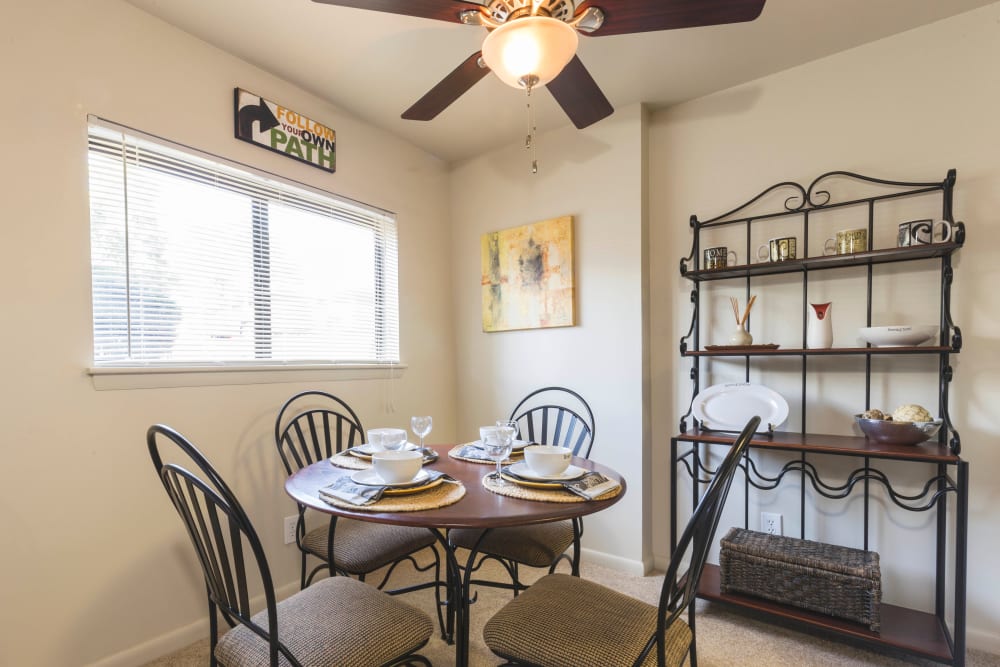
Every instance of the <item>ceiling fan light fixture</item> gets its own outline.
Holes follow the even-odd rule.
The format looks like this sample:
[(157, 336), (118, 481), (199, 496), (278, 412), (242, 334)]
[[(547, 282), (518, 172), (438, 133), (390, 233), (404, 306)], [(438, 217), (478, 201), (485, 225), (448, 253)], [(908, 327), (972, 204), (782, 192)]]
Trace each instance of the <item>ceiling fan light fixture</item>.
[(488, 67), (507, 85), (517, 88), (525, 88), (529, 81), (531, 85), (544, 85), (556, 77), (575, 55), (579, 39), (575, 29), (563, 21), (549, 17), (536, 15), (514, 19), (491, 31), (487, 36), (482, 47), (482, 56)]

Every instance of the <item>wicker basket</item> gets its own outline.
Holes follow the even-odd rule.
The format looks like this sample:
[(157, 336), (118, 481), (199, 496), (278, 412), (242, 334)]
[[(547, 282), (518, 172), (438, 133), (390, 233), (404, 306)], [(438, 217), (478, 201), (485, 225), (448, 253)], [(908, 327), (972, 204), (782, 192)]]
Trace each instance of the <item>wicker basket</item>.
[(720, 565), (722, 593), (743, 593), (864, 624), (874, 633), (880, 630), (881, 579), (878, 553), (818, 542), (768, 534), (733, 527), (721, 541)]

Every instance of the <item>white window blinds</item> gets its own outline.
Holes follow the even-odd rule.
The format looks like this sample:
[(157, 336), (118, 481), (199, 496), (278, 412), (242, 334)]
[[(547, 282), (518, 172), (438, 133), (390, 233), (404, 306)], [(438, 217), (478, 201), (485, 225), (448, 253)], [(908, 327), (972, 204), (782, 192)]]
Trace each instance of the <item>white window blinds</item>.
[(94, 366), (233, 364), (398, 363), (397, 229), (392, 214), (279, 180), (146, 135), (92, 120), (89, 130), (94, 353)]

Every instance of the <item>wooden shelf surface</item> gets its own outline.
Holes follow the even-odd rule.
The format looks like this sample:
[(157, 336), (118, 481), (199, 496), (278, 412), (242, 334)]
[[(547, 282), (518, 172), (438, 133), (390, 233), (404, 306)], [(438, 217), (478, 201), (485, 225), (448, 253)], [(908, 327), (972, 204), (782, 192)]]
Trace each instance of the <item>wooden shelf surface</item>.
[[(757, 448), (839, 455), (864, 456), (875, 458), (954, 464), (960, 461), (960, 456), (952, 453), (948, 445), (933, 440), (915, 445), (898, 445), (875, 442), (862, 436), (847, 436), (776, 431), (771, 435), (760, 433), (751, 438), (750, 447)], [(690, 429), (674, 438), (685, 441), (724, 444), (731, 444), (738, 434), (725, 432)]]
[(734, 266), (717, 269), (682, 270), (682, 276), (694, 281), (707, 281), (765, 275), (796, 273), (853, 266), (863, 266), (946, 256), (959, 249), (961, 244), (950, 242), (914, 246), (878, 249), (860, 253), (837, 255), (828, 255), (773, 262)]
[(864, 355), (939, 354), (945, 353), (954, 354), (959, 352), (951, 347), (935, 345), (931, 346), (868, 347), (815, 349), (799, 348), (787, 348), (781, 347), (773, 349), (754, 348), (750, 347), (739, 349), (709, 350), (705, 349), (684, 351), (682, 356), (689, 357), (756, 356), (819, 356)]
[(755, 597), (736, 594), (722, 594), (720, 588), (720, 571), (718, 565), (706, 564), (699, 582), (698, 594), (701, 598), (734, 606), (796, 625), (849, 637), (864, 643), (917, 655), (948, 663), (955, 661), (944, 629), (939, 619), (933, 614), (888, 604), (881, 604), (881, 632), (872, 632), (864, 625), (801, 609)]

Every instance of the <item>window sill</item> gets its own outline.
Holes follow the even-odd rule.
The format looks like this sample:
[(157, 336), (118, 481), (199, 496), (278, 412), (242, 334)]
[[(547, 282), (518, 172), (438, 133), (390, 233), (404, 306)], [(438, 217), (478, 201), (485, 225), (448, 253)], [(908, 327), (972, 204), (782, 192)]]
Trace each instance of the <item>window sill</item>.
[(401, 378), (407, 366), (403, 364), (362, 364), (315, 364), (262, 366), (216, 365), (174, 366), (140, 366), (94, 367), (87, 369), (96, 390), (112, 390), (279, 383), (286, 382), (341, 381)]

